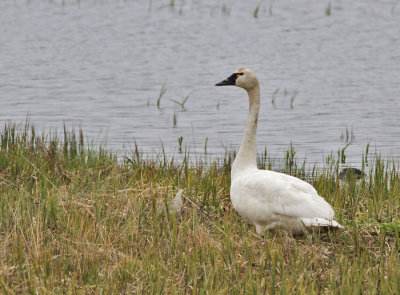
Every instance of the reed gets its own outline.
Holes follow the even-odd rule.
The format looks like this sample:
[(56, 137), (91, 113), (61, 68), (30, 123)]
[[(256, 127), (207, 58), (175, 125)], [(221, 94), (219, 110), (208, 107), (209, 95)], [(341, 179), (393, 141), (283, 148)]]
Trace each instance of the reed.
[(162, 96), (163, 97), (167, 90), (165, 83), (164, 83), (161, 88), (160, 91), (159, 95), (157, 99), (157, 107), (160, 108), (161, 100)]
[(256, 5), (255, 11), (254, 9), (253, 16), (254, 18), (258, 18), (258, 14), (260, 7), (260, 5), (258, 5), (257, 7)]
[(230, 15), (231, 13), (231, 9), (229, 8), (228, 7), (226, 4), (223, 4), (221, 9), (222, 13), (222, 14), (226, 15)]
[(290, 102), (290, 109), (293, 109), (295, 107), (293, 105), (295, 97), (297, 96), (297, 92), (295, 92), (292, 96)]
[(275, 106), (275, 100), (277, 93), (278, 95), (279, 89), (280, 88), (276, 88), (272, 95), (272, 102), (271, 100), (272, 104), (273, 105)]
[(333, 13), (332, 12), (331, 4), (330, 1), (326, 9), (325, 8), (325, 13), (328, 17), (329, 16)]
[(173, 99), (170, 99), (171, 101), (175, 103), (175, 104), (180, 106), (182, 111), (186, 111), (185, 105), (188, 100), (190, 96), (190, 94), (188, 95), (184, 98), (183, 99), (181, 102), (177, 100)]

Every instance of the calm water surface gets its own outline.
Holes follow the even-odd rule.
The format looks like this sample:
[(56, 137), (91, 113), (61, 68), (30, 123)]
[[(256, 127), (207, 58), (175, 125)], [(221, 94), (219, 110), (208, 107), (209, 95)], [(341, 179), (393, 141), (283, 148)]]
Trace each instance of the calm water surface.
[[(107, 142), (108, 147), (122, 153), (129, 150), (135, 140), (144, 153), (160, 152), (161, 142), (169, 153), (177, 152), (179, 136), (192, 153), (203, 154), (206, 141), (208, 153), (218, 155), (240, 143), (247, 115), (248, 100), (244, 91), (236, 88), (219, 88), (212, 86), (239, 68), (247, 65), (258, 73), (262, 90), (262, 104), (259, 122), (258, 147), (260, 153), (266, 147), (271, 157), (281, 157), (292, 142), (298, 155), (316, 163), (352, 141), (346, 152), (348, 161), (358, 163), (368, 143), (385, 156), (400, 157), (400, 4), (395, 0), (331, 1), (332, 11), (330, 17), (326, 13), (329, 1), (310, 0), (264, 1), (175, 1), (175, 7), (169, 7), (169, 1), (94, 1), (5, 1), (0, 1), (0, 123), (25, 121), (26, 117), (40, 130), (61, 129), (64, 123), (69, 129), (82, 128), (87, 137), (98, 142)], [(157, 108), (157, 99), (164, 84), (166, 91)], [(182, 101), (189, 96), (184, 109), (172, 100)], [(260, 3), (258, 18), (253, 18), (253, 12)]]

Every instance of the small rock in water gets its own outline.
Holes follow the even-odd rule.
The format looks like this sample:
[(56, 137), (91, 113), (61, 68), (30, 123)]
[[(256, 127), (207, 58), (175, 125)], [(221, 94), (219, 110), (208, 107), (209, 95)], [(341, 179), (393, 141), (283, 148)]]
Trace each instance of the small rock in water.
[(340, 172), (339, 177), (339, 179), (342, 180), (352, 177), (355, 177), (356, 179), (360, 179), (365, 176), (364, 172), (356, 168), (345, 168)]

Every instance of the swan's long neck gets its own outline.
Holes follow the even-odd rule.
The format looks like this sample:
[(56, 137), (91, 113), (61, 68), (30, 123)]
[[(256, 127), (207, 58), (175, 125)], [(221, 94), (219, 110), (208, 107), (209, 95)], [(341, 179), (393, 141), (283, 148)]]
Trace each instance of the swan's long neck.
[(258, 82), (255, 87), (248, 91), (249, 99), (249, 112), (245, 130), (241, 145), (237, 155), (233, 163), (231, 174), (233, 179), (239, 172), (251, 169), (257, 169), (256, 156), (256, 137), (258, 118), (260, 106), (260, 90)]

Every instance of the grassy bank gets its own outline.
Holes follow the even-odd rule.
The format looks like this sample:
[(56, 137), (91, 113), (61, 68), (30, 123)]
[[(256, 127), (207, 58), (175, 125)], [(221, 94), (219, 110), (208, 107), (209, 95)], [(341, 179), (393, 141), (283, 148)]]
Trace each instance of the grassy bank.
[[(0, 170), (0, 294), (114, 294), (135, 293), (249, 294), (396, 294), (400, 290), (399, 241), (398, 219), (400, 211), (400, 184), (398, 164), (375, 156), (367, 178), (357, 182), (353, 178), (344, 186), (337, 179), (337, 168), (334, 160), (321, 172), (304, 171), (291, 162), (288, 168), (291, 174), (301, 177), (311, 174), (315, 188), (336, 209), (338, 221), (346, 226), (344, 230), (299, 237), (293, 237), (281, 231), (269, 232), (262, 238), (236, 214), (230, 203), (229, 194), (231, 157), (227, 156), (216, 162), (193, 167), (186, 161), (177, 165), (171, 160), (145, 161), (135, 152), (122, 163), (112, 154), (84, 143), (83, 135), (65, 132), (59, 137), (38, 135), (28, 126), (22, 131), (8, 125), (1, 133)], [(168, 202), (180, 188), (184, 189), (184, 211), (180, 214), (170, 214), (166, 209), (159, 211), (159, 206)]]

